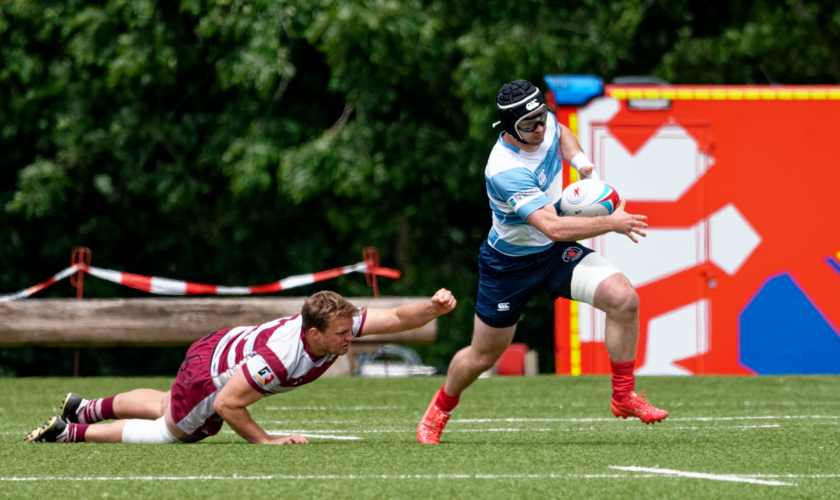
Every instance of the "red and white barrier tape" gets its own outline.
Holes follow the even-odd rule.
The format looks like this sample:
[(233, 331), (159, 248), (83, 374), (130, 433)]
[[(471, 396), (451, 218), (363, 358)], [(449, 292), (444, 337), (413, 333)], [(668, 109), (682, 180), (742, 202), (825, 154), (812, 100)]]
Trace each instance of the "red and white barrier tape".
[(367, 263), (362, 262), (353, 265), (315, 273), (288, 277), (270, 284), (244, 287), (231, 287), (203, 284), (127, 273), (78, 264), (67, 268), (42, 283), (16, 293), (0, 296), (0, 302), (24, 299), (63, 279), (68, 277), (80, 270), (102, 279), (155, 294), (164, 295), (244, 295), (276, 292), (330, 279), (354, 272), (359, 272), (396, 279), (402, 274), (397, 270), (381, 267), (369, 267)]
[(70, 276), (78, 271), (80, 266), (78, 265), (73, 265), (63, 270), (44, 282), (13, 294), (4, 295), (0, 296), (0, 301), (10, 301), (24, 299), (40, 291), (57, 282)]

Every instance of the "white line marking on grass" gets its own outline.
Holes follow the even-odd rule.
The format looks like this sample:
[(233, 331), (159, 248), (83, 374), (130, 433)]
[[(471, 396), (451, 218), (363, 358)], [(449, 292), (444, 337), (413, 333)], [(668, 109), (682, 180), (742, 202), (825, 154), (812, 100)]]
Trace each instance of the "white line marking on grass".
[[(266, 432), (277, 433), (295, 434), (304, 433), (318, 433), (337, 434), (353, 432), (357, 432), (358, 431), (340, 430), (318, 430), (296, 429), (284, 429), (280, 430), (272, 430)], [(226, 431), (232, 433), (235, 431)]]
[[(498, 419), (484, 418), (482, 419), (453, 419), (449, 422), (456, 423), (476, 423), (499, 422), (596, 422), (605, 421), (622, 423), (622, 419), (610, 418), (504, 418)], [(756, 420), (779, 419), (840, 419), (840, 416), (802, 415), (804, 416), (754, 416), (732, 417), (672, 417), (665, 420), (665, 422), (676, 421), (699, 421)]]
[[(306, 430), (302, 429), (284, 430), (272, 430), (266, 431), (272, 434), (279, 434), (283, 435), (298, 434), (308, 437), (355, 440), (363, 438), (353, 436), (317, 435), (311, 433), (331, 434), (364, 433), (408, 433), (415, 432), (414, 428), (406, 429), (384, 429), (362, 430)], [(596, 431), (604, 430), (593, 427), (580, 428), (553, 429), (541, 428), (536, 429), (518, 428), (461, 429), (446, 429), (445, 433), (456, 432), (555, 432)], [(663, 430), (699, 430), (716, 429), (743, 430), (763, 428), (781, 428), (777, 423), (770, 425), (738, 426), (709, 426), (705, 427), (691, 426), (671, 426), (659, 427)], [(631, 431), (647, 431), (648, 427), (630, 427), (620, 430)], [(0, 435), (24, 435), (24, 432), (0, 432)], [(223, 432), (230, 434), (236, 434), (231, 429)], [(281, 422), (268, 422), (272, 423), (283, 423)]]
[(715, 426), (699, 427), (695, 426), (687, 427), (674, 427), (668, 426), (664, 429), (673, 430), (695, 430), (718, 429), (722, 429), (743, 430), (761, 428), (780, 428), (780, 425), (776, 424), (771, 425), (765, 425), (743, 426)]
[[(371, 430), (313, 430), (298, 429), (294, 430), (273, 430), (265, 431), (270, 433), (289, 434), (318, 433), (332, 434), (361, 433), (393, 433), (414, 432), (416, 429), (407, 429), (403, 430), (393, 429)], [(224, 431), (230, 433), (236, 433), (233, 431)]]
[(819, 479), (840, 477), (836, 474), (826, 475), (717, 475), (651, 468), (611, 466), (612, 468), (636, 472), (655, 471), (655, 473), (637, 474), (448, 474), (426, 475), (306, 475), (226, 476), (143, 476), (111, 477), (0, 477), (0, 481), (12, 482), (25, 481), (184, 481), (207, 480), (219, 481), (240, 480), (319, 480), (331, 479), (335, 480), (406, 479), (601, 479), (636, 479), (675, 476), (764, 484), (796, 486), (795, 484), (773, 481), (761, 481), (754, 478), (814, 478)]
[(357, 420), (344, 420), (336, 421), (322, 420), (312, 419), (314, 420), (304, 419), (299, 420), (291, 420), (279, 421), (275, 420), (269, 421), (258, 421), (259, 424), (264, 425), (286, 424), (297, 423), (304, 424), (302, 423), (317, 424), (357, 424), (361, 421)]
[(737, 476), (741, 477), (760, 478), (810, 478), (814, 479), (835, 478), (840, 478), (840, 474), (829, 474), (821, 475), (817, 474), (807, 475), (783, 474), (742, 474)]
[[(298, 430), (267, 430), (266, 432), (270, 434), (289, 435), (298, 434), (304, 437), (329, 439), (342, 440), (360, 440), (364, 438), (353, 436), (342, 436), (310, 433), (306, 431)], [(235, 431), (226, 430), (224, 433), (235, 434)], [(321, 432), (331, 432), (329, 431), (318, 431)]]
[(652, 474), (642, 475), (612, 474), (504, 474), (416, 474), (394, 475), (384, 474), (380, 475), (359, 475), (343, 476), (331, 475), (289, 476), (219, 476), (138, 476), (116, 477), (0, 477), (0, 481), (242, 481), (288, 479), (296, 480), (305, 479), (336, 479), (340, 480), (349, 479), (601, 479), (624, 478), (633, 479), (649, 477), (661, 477)]
[[(415, 432), (415, 428), (408, 428), (406, 429), (384, 429), (362, 430), (328, 430), (320, 429), (316, 430), (296, 429), (286, 429), (272, 430), (266, 431), (272, 434), (297, 434), (306, 435), (306, 433), (338, 434), (357, 433), (408, 433)], [(600, 431), (604, 430), (594, 427), (586, 427), (582, 428), (562, 428), (558, 429), (542, 428), (536, 428), (532, 429), (524, 428), (498, 428), (476, 429), (446, 429), (444, 433), (459, 432), (573, 432), (579, 431), (583, 432)], [(738, 426), (708, 426), (704, 427), (690, 426), (673, 426), (665, 427), (664, 430), (704, 430), (708, 429), (743, 430), (762, 428), (780, 428), (778, 424), (772, 425)], [(628, 431), (649, 431), (648, 427), (630, 427), (619, 430)], [(226, 433), (235, 433), (234, 431), (226, 430)]]
[[(582, 428), (539, 429), (502, 428), (480, 429), (456, 429), (446, 430), (443, 432), (502, 432), (537, 431), (541, 432), (546, 431), (567, 432), (584, 431), (604, 431), (604, 428), (588, 427)], [(773, 425), (739, 426), (674, 426), (656, 427), (662, 431), (669, 430), (703, 430), (712, 429), (735, 430), (744, 430), (762, 428), (780, 428), (779, 424)], [(617, 430), (626, 431), (641, 431), (648, 432), (650, 428), (646, 427), (628, 427)], [(610, 429), (613, 431), (617, 429)]]
[(445, 433), (456, 432), (540, 432), (553, 431), (553, 429), (530, 429), (508, 428), (493, 428), (489, 429), (464, 429), (444, 430)]
[(770, 481), (744, 477), (733, 475), (723, 475), (693, 472), (677, 471), (679, 470), (651, 468), (631, 466), (627, 467), (621, 466), (609, 466), (613, 469), (635, 472), (644, 472), (658, 474), (663, 474), (673, 476), (733, 482), (741, 482), (777, 486), (795, 486), (795, 484), (778, 481)]
[[(364, 430), (299, 430), (269, 430), (265, 432), (276, 434), (294, 434), (313, 433), (339, 434), (346, 433), (400, 433), (415, 432), (417, 429), (398, 429)], [(235, 431), (227, 430), (226, 433), (235, 433)]]
[(606, 421), (612, 421), (615, 419), (603, 418), (506, 418), (498, 419), (486, 418), (484, 419), (453, 419), (448, 422), (455, 423), (481, 423), (504, 422), (583, 422)]
[(681, 417), (673, 418), (670, 420), (679, 421), (709, 421), (724, 420), (722, 421), (731, 420), (756, 420), (779, 419), (831, 419), (833, 420), (840, 419), (840, 416), (803, 415), (798, 416), (755, 416), (733, 417)]
[(633, 479), (660, 477), (652, 474), (590, 474), (586, 475), (564, 474), (440, 474), (436, 475), (296, 475), (242, 476), (234, 475), (229, 477), (219, 476), (151, 476), (103, 477), (0, 477), (0, 481), (144, 481), (178, 481), (201, 480), (305, 480), (311, 479), (318, 480), (330, 479), (341, 480), (359, 479), (363, 480), (378, 479), (501, 479), (608, 479), (620, 478)]
[(308, 406), (294, 407), (274, 407), (273, 406), (264, 408), (265, 410), (276, 411), (294, 411), (303, 410), (326, 411), (353, 411), (376, 410), (403, 409), (406, 407), (398, 406), (363, 406), (341, 407)]
[(346, 436), (324, 435), (304, 433), (299, 434), (304, 437), (315, 438), (329, 439), (342, 440), (361, 440), (364, 438), (353, 436)]
[[(781, 425), (775, 424), (776, 425), (746, 426), (673, 426), (657, 427), (658, 432), (660, 428), (662, 431), (669, 430), (703, 430), (712, 429), (735, 430), (744, 430), (760, 428), (779, 428)], [(559, 432), (584, 431), (603, 431), (603, 428), (589, 427), (579, 428), (555, 429)], [(640, 431), (649, 432), (651, 428), (634, 426), (621, 429), (623, 431)], [(533, 429), (536, 430), (553, 430), (551, 429)], [(530, 429), (522, 429), (525, 430), (532, 430)]]

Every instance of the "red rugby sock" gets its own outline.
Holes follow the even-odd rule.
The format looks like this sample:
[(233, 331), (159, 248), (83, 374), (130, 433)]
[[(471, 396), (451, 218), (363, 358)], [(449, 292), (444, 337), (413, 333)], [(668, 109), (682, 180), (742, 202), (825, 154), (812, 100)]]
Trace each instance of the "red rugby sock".
[(460, 396), (455, 396), (453, 397), (446, 394), (445, 388), (445, 384), (438, 393), (436, 400), (436, 405), (442, 410), (448, 412), (452, 412), (459, 402)]
[(57, 439), (58, 442), (67, 443), (81, 442), (85, 442), (85, 435), (87, 430), (89, 426), (88, 424), (79, 424), (69, 423), (67, 431), (63, 436)]
[(613, 391), (612, 398), (619, 403), (625, 402), (634, 390), (635, 378), (633, 371), (635, 366), (635, 360), (623, 362), (616, 362), (610, 361), (610, 366), (612, 374), (612, 387)]
[(115, 396), (102, 399), (102, 403), (101, 412), (103, 420), (113, 420), (117, 419), (117, 417), (113, 410), (113, 406), (114, 400), (116, 396)]
[(91, 400), (78, 414), (80, 423), (87, 424), (95, 423), (107, 420), (118, 419), (113, 410), (113, 404), (115, 396), (107, 398)]

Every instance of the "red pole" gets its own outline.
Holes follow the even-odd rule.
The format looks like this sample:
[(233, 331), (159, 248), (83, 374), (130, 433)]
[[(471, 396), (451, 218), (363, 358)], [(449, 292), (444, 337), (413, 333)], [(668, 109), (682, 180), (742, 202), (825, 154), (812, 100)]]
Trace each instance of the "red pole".
[[(378, 251), (375, 247), (365, 247), (363, 250), (363, 259), (368, 267), (368, 271), (370, 271), (378, 267), (380, 263)], [(375, 299), (379, 297), (377, 278), (375, 274), (368, 272), (366, 275), (367, 285), (373, 288), (374, 295)]]
[(571, 374), (571, 356), (570, 323), (570, 304), (568, 300), (559, 297), (554, 303), (555, 315), (554, 331), (555, 347), (555, 375), (566, 375)]
[[(75, 247), (71, 254), (71, 265), (75, 265), (80, 264), (86, 267), (90, 267), (91, 257), (91, 251), (86, 247)], [(77, 288), (77, 300), (81, 301), (83, 297), (83, 287), (84, 271), (80, 268), (76, 274), (70, 277), (71, 285)], [(74, 378), (78, 378), (79, 374), (80, 356), (80, 348), (76, 346), (74, 356)]]

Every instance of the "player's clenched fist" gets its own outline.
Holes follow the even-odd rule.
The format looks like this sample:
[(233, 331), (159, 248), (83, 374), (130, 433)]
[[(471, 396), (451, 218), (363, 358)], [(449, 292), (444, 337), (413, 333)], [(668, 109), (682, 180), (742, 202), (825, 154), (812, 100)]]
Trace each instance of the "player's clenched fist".
[(442, 288), (430, 299), (434, 308), (438, 315), (442, 315), (451, 311), (455, 308), (457, 301), (452, 294), (452, 293), (444, 288)]

